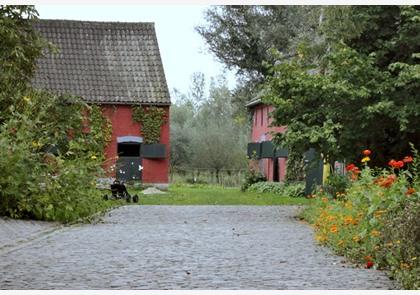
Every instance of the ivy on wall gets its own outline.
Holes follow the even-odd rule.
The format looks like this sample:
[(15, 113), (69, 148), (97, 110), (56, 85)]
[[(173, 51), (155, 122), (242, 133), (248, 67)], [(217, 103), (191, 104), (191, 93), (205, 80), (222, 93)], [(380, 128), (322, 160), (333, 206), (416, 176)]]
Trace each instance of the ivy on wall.
[(162, 108), (151, 106), (147, 107), (139, 106), (132, 106), (132, 116), (133, 120), (141, 124), (142, 128), (142, 133), (144, 138), (144, 142), (147, 144), (160, 143), (160, 134), (161, 126), (166, 122), (167, 118), (165, 115), (165, 110)]
[(111, 141), (112, 131), (112, 123), (108, 118), (103, 115), (101, 107), (97, 105), (91, 105), (89, 112), (89, 123), (90, 131), (95, 139), (99, 146), (99, 150), (103, 153), (104, 147)]

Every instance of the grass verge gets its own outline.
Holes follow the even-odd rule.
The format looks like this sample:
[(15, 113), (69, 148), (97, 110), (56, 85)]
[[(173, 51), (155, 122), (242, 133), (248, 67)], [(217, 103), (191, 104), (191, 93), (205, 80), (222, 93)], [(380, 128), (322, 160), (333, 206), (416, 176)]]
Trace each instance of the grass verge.
[(178, 184), (176, 185), (171, 185), (167, 193), (165, 194), (155, 194), (147, 195), (139, 194), (141, 191), (130, 190), (131, 195), (132, 194), (136, 193), (140, 195), (140, 204), (143, 205), (306, 205), (310, 204), (312, 200), (301, 197), (295, 197), (281, 196), (277, 194), (269, 193), (241, 192), (239, 188), (225, 188), (220, 186), (204, 185), (194, 185)]

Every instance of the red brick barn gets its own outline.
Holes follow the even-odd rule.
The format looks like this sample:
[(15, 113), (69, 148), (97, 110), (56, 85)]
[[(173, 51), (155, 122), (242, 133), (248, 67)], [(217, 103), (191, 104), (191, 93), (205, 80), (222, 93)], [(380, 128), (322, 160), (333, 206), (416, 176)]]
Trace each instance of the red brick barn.
[[(104, 165), (112, 176), (125, 181), (136, 180), (144, 183), (168, 185), (169, 149), (169, 108), (171, 103), (153, 23), (133, 23), (56, 20), (39, 20), (34, 27), (47, 39), (59, 48), (59, 54), (49, 54), (38, 61), (38, 68), (33, 83), (34, 87), (46, 89), (59, 93), (70, 93), (84, 98), (88, 103), (100, 105), (105, 115), (112, 122), (112, 139), (105, 151), (107, 160)], [(163, 109), (167, 119), (161, 128), (160, 143), (150, 145), (145, 143), (141, 125), (132, 119), (133, 106), (153, 106)]]
[(272, 143), (272, 133), (284, 132), (287, 127), (270, 127), (272, 120), (269, 115), (273, 110), (273, 107), (262, 103), (260, 99), (254, 99), (246, 105), (252, 117), (251, 136), (251, 141), (248, 145), (248, 156), (253, 159), (250, 164), (252, 165), (254, 169), (258, 169), (267, 179), (269, 181), (284, 181), (286, 174), (287, 151), (283, 149), (276, 149)]

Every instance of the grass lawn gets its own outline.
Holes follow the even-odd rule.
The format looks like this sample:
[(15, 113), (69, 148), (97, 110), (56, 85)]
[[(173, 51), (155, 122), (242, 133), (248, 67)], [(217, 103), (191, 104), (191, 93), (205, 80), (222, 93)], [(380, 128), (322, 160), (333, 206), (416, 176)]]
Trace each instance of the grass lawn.
[(145, 205), (307, 205), (311, 203), (311, 199), (282, 196), (270, 193), (241, 192), (239, 188), (225, 188), (220, 186), (200, 185), (178, 185), (171, 185), (168, 192), (165, 194), (144, 195), (132, 189), (128, 189), (131, 194), (137, 193), (140, 197), (140, 204)]

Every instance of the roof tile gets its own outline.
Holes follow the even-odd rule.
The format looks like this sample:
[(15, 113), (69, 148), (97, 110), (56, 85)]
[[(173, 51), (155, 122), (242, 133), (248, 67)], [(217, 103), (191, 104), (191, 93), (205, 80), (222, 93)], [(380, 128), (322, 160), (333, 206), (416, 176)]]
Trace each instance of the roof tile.
[(82, 97), (88, 102), (97, 103), (154, 104), (168, 105), (171, 103), (153, 23), (92, 22), (88, 21), (53, 20), (38, 20), (34, 26), (46, 39), (56, 45), (59, 50), (58, 54), (48, 53), (38, 60), (38, 67), (33, 82), (34, 87), (46, 89), (59, 93), (69, 92)]

